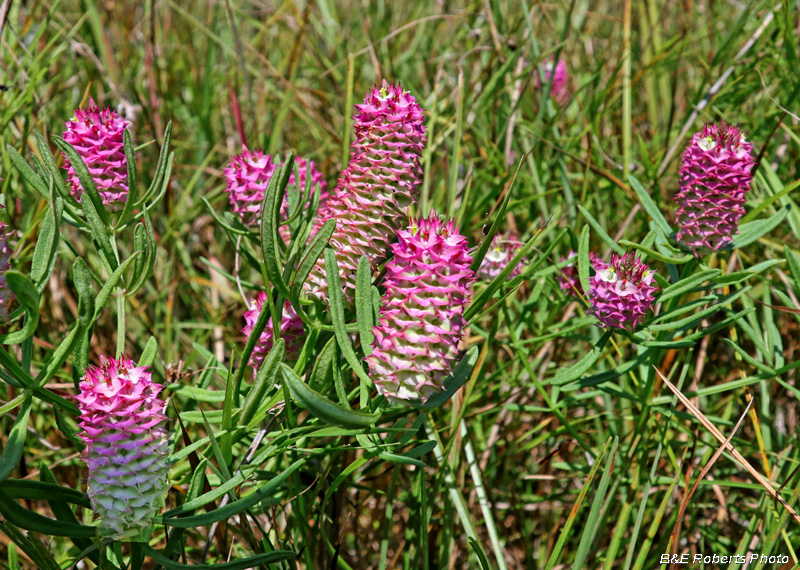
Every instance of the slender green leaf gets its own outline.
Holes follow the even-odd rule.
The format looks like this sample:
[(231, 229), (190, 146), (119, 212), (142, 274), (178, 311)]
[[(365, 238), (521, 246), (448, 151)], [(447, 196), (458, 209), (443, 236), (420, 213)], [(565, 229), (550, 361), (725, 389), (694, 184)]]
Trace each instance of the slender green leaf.
[(636, 194), (642, 206), (657, 227), (662, 231), (665, 236), (671, 236), (674, 232), (666, 220), (661, 211), (653, 200), (649, 193), (634, 176), (629, 174), (628, 179), (631, 187)]
[(242, 408), (241, 424), (248, 425), (255, 415), (261, 403), (268, 388), (274, 384), (279, 368), (278, 364), (282, 361), (285, 349), (285, 342), (282, 338), (277, 340), (262, 364), (256, 375), (253, 385), (248, 392)]
[(344, 316), (344, 298), (339, 275), (339, 270), (333, 249), (326, 248), (324, 252), (326, 273), (328, 281), (328, 293), (330, 308), (330, 313), (335, 335), (340, 349), (347, 362), (366, 386), (371, 386), (372, 382), (364, 370), (352, 347), (345, 325)]
[(592, 228), (601, 239), (611, 250), (619, 255), (623, 255), (625, 253), (624, 249), (611, 238), (600, 224), (583, 206), (577, 205), (578, 209), (585, 218)]
[(52, 181), (59, 195), (65, 200), (77, 205), (77, 201), (72, 196), (65, 182), (62, 174), (63, 170), (58, 167), (49, 145), (44, 137), (40, 133), (36, 133), (37, 147), (42, 157), (42, 161), (52, 177)]
[(151, 366), (155, 360), (158, 348), (156, 340), (152, 335), (148, 340), (141, 354), (138, 364), (140, 366)]
[(464, 385), (471, 375), (479, 356), (479, 348), (473, 345), (465, 354), (453, 370), (453, 374), (444, 380), (444, 390), (430, 397), (425, 404), (419, 407), (426, 410), (434, 409), (442, 405), (451, 398), (454, 393)]
[(373, 321), (371, 280), (371, 268), (367, 256), (362, 256), (359, 261), (356, 277), (355, 303), (357, 322), (361, 346), (366, 357), (373, 351), (371, 347), (374, 340), (374, 336), (372, 330), (375, 324)]
[(778, 210), (774, 215), (769, 218), (757, 220), (743, 224), (739, 228), (739, 234), (733, 238), (730, 248), (741, 248), (754, 242), (768, 233), (778, 226), (786, 217), (789, 213), (790, 207), (787, 205)]
[(326, 247), (336, 227), (336, 219), (330, 219), (322, 226), (304, 252), (291, 285), (291, 297), (292, 303), (297, 309), (302, 288), (312, 269), (319, 259)]
[(606, 499), (610, 478), (615, 464), (617, 448), (619, 441), (618, 436), (614, 436), (611, 450), (607, 459), (603, 473), (588, 516), (585, 521), (584, 527), (573, 564), (573, 570), (582, 570), (601, 525), (599, 523), (600, 509), (607, 503)]
[(581, 231), (577, 258), (580, 283), (584, 294), (588, 296), (590, 289), (590, 268), (591, 264), (589, 256), (590, 232), (590, 227), (586, 224)]
[[(52, 137), (55, 143), (67, 157), (79, 180), (84, 193), (81, 203), (84, 208), (84, 214), (87, 210), (85, 204), (87, 196), (93, 207), (88, 208), (99, 221), (101, 227), (106, 227), (110, 225), (110, 219), (106, 211), (101, 197), (90, 172), (83, 159), (75, 149), (61, 137), (56, 136)], [(92, 221), (87, 219), (91, 227)]]
[(663, 263), (673, 264), (675, 265), (684, 264), (694, 259), (694, 255), (688, 254), (681, 257), (671, 257), (658, 252), (653, 249), (640, 244), (625, 240), (620, 240), (619, 245), (632, 248), (644, 253), (649, 257)]
[(91, 538), (96, 535), (97, 529), (93, 527), (59, 521), (44, 516), (24, 508), (11, 498), (4, 490), (0, 487), (0, 513), (10, 522), (16, 526), (34, 532), (52, 536), (74, 537), (81, 538)]
[(16, 299), (25, 310), (26, 315), (24, 324), (20, 330), (10, 333), (0, 335), (0, 343), (5, 344), (18, 344), (23, 342), (34, 334), (38, 325), (39, 319), (39, 295), (38, 290), (28, 277), (14, 270), (10, 270), (5, 273), (5, 277), (8, 288), (13, 292)]
[(27, 184), (34, 188), (45, 200), (50, 201), (51, 197), (48, 191), (46, 182), (37, 174), (33, 170), (15, 148), (11, 145), (7, 143), (6, 147), (12, 162)]
[(494, 238), (498, 231), (505, 217), (505, 213), (513, 193), (512, 190), (517, 176), (524, 162), (520, 161), (514, 173), (508, 183), (508, 190), (495, 214), (495, 217), (478, 250), (475, 254), (472, 262), (470, 268), (473, 272), (477, 272), (481, 265), (486, 254), (490, 248)]
[(800, 292), (800, 255), (796, 254), (787, 244), (784, 248), (784, 254), (789, 268), (793, 283), (795, 292)]
[(588, 353), (575, 364), (568, 368), (558, 370), (551, 384), (558, 386), (566, 384), (576, 380), (591, 368), (600, 357), (606, 344), (611, 336), (612, 330), (607, 330)]
[[(165, 526), (185, 528), (193, 528), (201, 526), (206, 526), (242, 513), (258, 504), (275, 493), (285, 482), (289, 475), (303, 465), (305, 459), (298, 459), (278, 475), (245, 497), (203, 514), (177, 518), (169, 514), (179, 510), (175, 508), (162, 516), (161, 521)], [(184, 509), (190, 503), (184, 503)], [(228, 482), (236, 480), (231, 478)]]
[[(8, 435), (7, 440), (0, 456), (0, 481), (7, 479), (19, 463), (24, 451), (24, 445), (27, 433), (27, 428), (31, 407), (31, 398), (26, 398), (22, 404), (16, 419)], [(5, 481), (2, 486), (5, 488)]]
[(81, 203), (85, 217), (91, 232), (98, 251), (105, 261), (112, 272), (118, 267), (117, 259), (112, 245), (111, 238), (107, 230), (107, 226), (91, 200), (83, 199)]
[(309, 387), (288, 366), (281, 364), (281, 370), (285, 381), (294, 399), (301, 405), (315, 416), (329, 423), (349, 428), (366, 428), (380, 420), (380, 413), (366, 413), (350, 410), (331, 401)]
[(35, 535), (26, 536), (20, 531), (18, 527), (9, 521), (5, 521), (0, 526), (0, 530), (10, 538), (12, 542), (18, 546), (33, 562), (38, 570), (62, 570), (60, 566), (49, 551)]
[(290, 292), (283, 279), (278, 244), (280, 239), (278, 231), (280, 209), (294, 162), (294, 153), (289, 153), (283, 165), (276, 170), (271, 177), (264, 195), (261, 208), (261, 221), (260, 232), (262, 251), (266, 269), (266, 274), (270, 281), (285, 298), (290, 298)]
[(60, 233), (59, 229), (61, 220), (60, 211), (63, 206), (60, 198), (56, 197), (56, 203), (52, 203), (45, 216), (40, 227), (33, 255), (30, 275), (32, 280), (36, 285), (37, 291), (41, 294), (44, 290), (54, 267), (59, 243)]
[(2, 482), (2, 489), (11, 499), (40, 500), (45, 500), (51, 502), (69, 503), (81, 506), (85, 508), (91, 508), (90, 502), (86, 494), (71, 488), (59, 485), (54, 482), (39, 481), (23, 479), (10, 479)]
[(710, 269), (699, 272), (671, 285), (662, 291), (658, 298), (658, 302), (663, 303), (673, 298), (691, 290), (705, 282), (716, 278), (722, 272), (718, 269)]
[(198, 565), (192, 564), (186, 564), (171, 560), (155, 550), (148, 545), (143, 543), (142, 548), (153, 560), (168, 570), (182, 570), (186, 569), (193, 570), (199, 568), (210, 570), (245, 570), (262, 566), (276, 563), (295, 558), (296, 554), (292, 551), (282, 550), (277, 550), (238, 560), (223, 563)]

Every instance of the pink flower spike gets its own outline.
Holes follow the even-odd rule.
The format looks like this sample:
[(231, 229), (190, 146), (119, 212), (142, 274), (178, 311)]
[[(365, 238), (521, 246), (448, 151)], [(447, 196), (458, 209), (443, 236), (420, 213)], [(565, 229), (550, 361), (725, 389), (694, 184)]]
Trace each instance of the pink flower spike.
[(744, 134), (735, 126), (722, 122), (718, 124), (706, 125), (701, 132), (695, 134), (682, 156), (683, 162), (680, 172), (680, 191), (674, 196), (679, 206), (676, 214), (678, 230), (677, 240), (699, 255), (719, 250), (729, 245), (738, 228), (738, 222), (745, 212), (746, 195), (750, 188), (755, 161), (752, 155), (753, 146), (746, 141)]
[[(253, 227), (258, 225), (263, 197), (269, 182), (278, 165), (271, 155), (266, 155), (261, 151), (244, 149), (240, 155), (232, 157), (224, 172), (227, 183), (226, 187), (232, 210), (239, 215), (245, 225)], [(288, 194), (294, 191), (304, 192), (307, 170), (310, 166), (312, 192), (318, 184), (321, 190), (320, 207), (327, 200), (328, 194), (325, 189), (326, 185), (321, 173), (317, 169), (315, 163), (296, 156), (294, 163), (299, 175), (299, 185), (296, 181), (294, 171), (290, 175), (289, 181), (281, 208), (281, 217), (285, 220), (288, 216)], [(283, 239), (288, 241), (289, 231), (287, 226), (280, 226), (280, 232)]]
[(653, 285), (654, 272), (649, 270), (632, 251), (620, 257), (616, 254), (612, 254), (609, 264), (597, 269), (591, 280), (591, 288), (589, 296), (591, 311), (600, 321), (604, 327), (634, 330), (644, 319), (647, 313), (652, 307), (655, 300), (654, 296), (657, 286)]
[(378, 325), (374, 329), (373, 352), (366, 359), (373, 379), (380, 394), (391, 400), (420, 400), (424, 402), (443, 389), (445, 378), (452, 373), (452, 366), (458, 356), (458, 344), (466, 325), (463, 315), (474, 275), (469, 267), (472, 262), (466, 237), (460, 234), (453, 221), (443, 222), (432, 211), (429, 217), (411, 223), (411, 228), (397, 232), (398, 241), (391, 246), (395, 258), (386, 264), (385, 292)]
[(149, 367), (138, 367), (125, 355), (118, 360), (100, 356), (98, 366), (89, 366), (79, 386), (81, 391), (76, 397), (80, 414), (81, 439), (87, 444), (81, 455), (88, 466), (88, 493), (93, 510), (101, 517), (103, 533), (115, 536), (134, 534), (149, 527), (163, 502), (168, 486), (167, 482), (169, 449), (168, 432), (163, 428), (167, 418), (164, 413), (166, 402), (158, 396), (164, 387), (152, 381)]
[[(370, 261), (373, 271), (385, 256), (398, 231), (408, 226), (408, 207), (415, 199), (422, 177), (421, 156), (427, 141), (422, 110), (414, 97), (399, 86), (384, 81), (380, 87), (376, 86), (368, 92), (364, 103), (356, 106), (358, 112), (354, 115), (355, 141), (351, 147), (349, 164), (340, 177), (333, 196), (315, 224), (314, 233), (328, 220), (335, 219), (337, 224), (329, 243), (335, 252), (347, 304), (352, 304), (354, 297), (356, 268), (362, 255), (366, 255)], [(328, 281), (325, 274), (324, 260), (319, 258), (304, 286), (305, 293), (323, 301), (327, 300)]]
[(568, 81), (568, 72), (565, 60), (560, 58), (554, 67), (552, 56), (541, 63), (544, 70), (544, 82), (540, 80), (538, 68), (535, 74), (536, 85), (538, 89), (542, 89), (544, 84), (550, 80), (551, 76), (553, 77), (550, 89), (550, 96), (557, 101), (559, 105), (563, 106), (569, 102), (570, 97)]
[[(67, 130), (62, 135), (65, 141), (73, 146), (85, 163), (101, 197), (103, 204), (114, 210), (121, 209), (127, 199), (129, 189), (128, 184), (127, 162), (124, 150), (123, 133), (129, 123), (110, 108), (100, 109), (91, 98), (86, 109), (76, 109), (74, 118), (66, 123)], [(65, 158), (64, 168), (68, 170), (68, 182), (73, 196), (79, 203), (84, 192), (77, 175), (68, 158)]]

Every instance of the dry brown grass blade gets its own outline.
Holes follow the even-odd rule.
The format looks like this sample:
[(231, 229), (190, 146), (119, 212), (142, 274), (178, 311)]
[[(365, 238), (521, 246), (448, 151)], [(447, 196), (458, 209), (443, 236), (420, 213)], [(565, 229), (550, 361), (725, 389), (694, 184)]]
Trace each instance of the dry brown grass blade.
[(746, 408), (731, 432), (724, 442), (716, 451), (699, 474), (691, 488), (685, 496), (679, 508), (678, 516), (672, 531), (669, 544), (666, 550), (669, 552), (673, 545), (678, 543), (678, 536), (687, 507), (697, 488), (701, 482), (729, 444), (744, 420), (752, 406), (753, 399), (749, 399)]
[(709, 419), (684, 395), (664, 376), (658, 368), (654, 367), (657, 373), (662, 380), (683, 404), (718, 441), (723, 444), (723, 449), (727, 449), (733, 456), (758, 483), (763, 486), (770, 496), (783, 506), (783, 507), (799, 525), (800, 523), (800, 515), (781, 497), (768, 480), (759, 473), (732, 445)]

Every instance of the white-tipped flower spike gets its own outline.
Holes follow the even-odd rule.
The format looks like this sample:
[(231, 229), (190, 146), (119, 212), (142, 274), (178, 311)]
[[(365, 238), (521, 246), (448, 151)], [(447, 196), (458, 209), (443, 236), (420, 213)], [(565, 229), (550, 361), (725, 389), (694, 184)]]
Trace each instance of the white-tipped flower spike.
[(117, 536), (134, 534), (150, 526), (153, 518), (163, 504), (167, 483), (169, 447), (168, 434), (164, 428), (166, 402), (158, 397), (164, 386), (152, 382), (149, 367), (138, 367), (124, 355), (118, 360), (100, 356), (98, 367), (90, 366), (80, 384), (80, 394), (76, 396), (80, 413), (81, 438), (87, 444), (82, 455), (88, 466), (88, 493), (93, 510), (100, 516), (104, 534)]
[[(335, 252), (347, 304), (353, 302), (355, 287), (355, 274), (361, 255), (367, 255), (373, 269), (385, 256), (388, 247), (399, 230), (408, 226), (408, 206), (415, 198), (422, 179), (421, 155), (427, 141), (423, 124), (424, 118), (420, 106), (411, 94), (384, 80), (381, 86), (369, 91), (363, 104), (357, 106), (358, 113), (354, 117), (355, 141), (351, 147), (351, 156), (348, 166), (341, 174), (334, 194), (319, 217), (314, 232), (330, 219), (336, 219), (337, 227), (329, 242)], [(314, 267), (305, 285), (305, 293), (321, 300), (327, 300), (328, 281), (325, 274), (324, 260), (321, 258)]]
[[(121, 209), (126, 201), (129, 189), (128, 184), (127, 159), (124, 150), (123, 134), (129, 123), (110, 108), (101, 109), (90, 99), (88, 108), (76, 110), (74, 119), (66, 122), (67, 129), (63, 134), (64, 140), (73, 146), (85, 163), (104, 204), (111, 210)], [(68, 158), (63, 166), (68, 170), (68, 179), (72, 195), (79, 203), (84, 192), (77, 175)]]
[(8, 322), (10, 305), (14, 298), (13, 292), (9, 288), (6, 281), (5, 274), (10, 268), (10, 261), (11, 249), (9, 243), (9, 239), (13, 236), (13, 232), (4, 222), (0, 221), (0, 324)]
[(610, 264), (597, 268), (595, 274), (591, 279), (591, 288), (589, 296), (591, 311), (600, 321), (604, 327), (634, 330), (638, 324), (642, 322), (654, 303), (654, 296), (657, 286), (653, 285), (654, 272), (649, 270), (632, 251), (620, 257), (616, 254), (611, 255)]
[[(258, 225), (262, 203), (267, 186), (278, 165), (271, 155), (267, 155), (259, 150), (249, 150), (245, 148), (240, 155), (232, 157), (224, 172), (227, 183), (226, 188), (232, 210), (239, 215), (245, 225), (252, 226)], [(296, 156), (295, 165), (299, 174), (299, 184), (296, 183), (294, 172), (290, 174), (287, 190), (282, 204), (281, 215), (284, 220), (288, 214), (288, 193), (297, 187), (302, 192), (305, 186), (307, 169), (310, 169), (312, 193), (316, 186), (320, 185), (320, 205), (324, 204), (328, 197), (325, 181), (313, 162)], [(281, 226), (281, 234), (285, 240), (288, 236), (288, 228)]]
[(746, 141), (743, 133), (735, 126), (723, 123), (706, 125), (702, 131), (695, 134), (684, 152), (680, 176), (681, 187), (675, 198), (679, 205), (677, 213), (678, 241), (687, 246), (697, 255), (708, 253), (721, 249), (729, 244), (738, 227), (738, 221), (745, 213), (744, 206), (752, 178), (752, 170), (755, 160), (751, 155), (753, 147)]
[(463, 316), (474, 275), (469, 267), (472, 262), (466, 237), (460, 234), (453, 221), (443, 223), (432, 211), (429, 217), (414, 222), (408, 230), (400, 230), (397, 235), (398, 241), (391, 246), (395, 258), (386, 264), (385, 292), (378, 325), (374, 329), (373, 353), (366, 359), (373, 379), (379, 392), (389, 400), (420, 400), (424, 402), (443, 389), (443, 381), (451, 372), (458, 355), (458, 344), (466, 324)]
[[(494, 236), (492, 243), (484, 258), (476, 275), (479, 280), (487, 281), (491, 281), (497, 277), (510, 263), (519, 250), (524, 245), (509, 231), (502, 234), (498, 234)], [(520, 269), (517, 265), (508, 276), (509, 280), (520, 273)]]
[[(305, 341), (305, 333), (303, 321), (296, 313), (290, 302), (286, 299), (283, 310), (280, 329), (282, 338), (285, 342), (285, 361), (297, 360)], [(265, 329), (260, 336), (254, 347), (250, 362), (254, 375), (257, 371), (272, 348), (274, 335), (271, 317)], [(248, 338), (251, 334), (261, 311), (267, 299), (267, 293), (262, 291), (258, 296), (256, 301), (244, 315), (246, 324), (242, 331)]]

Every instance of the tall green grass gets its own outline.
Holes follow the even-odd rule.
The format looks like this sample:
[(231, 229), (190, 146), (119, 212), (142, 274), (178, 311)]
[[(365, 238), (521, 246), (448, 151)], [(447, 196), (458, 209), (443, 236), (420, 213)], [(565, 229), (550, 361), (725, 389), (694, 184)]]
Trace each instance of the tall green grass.
[[(729, 443), (798, 510), (797, 376), (800, 218), (795, 201), (800, 153), (797, 7), (793, 2), (559, 1), (356, 2), (349, 0), (260, 1), (12, 1), (0, 34), (0, 154), (4, 217), (17, 232), (14, 266), (30, 335), (0, 349), (0, 476), (0, 565), (6, 568), (69, 568), (81, 558), (87, 567), (130, 568), (206, 563), (283, 568), (568, 568), (640, 569), (657, 567), (663, 553), (780, 554), (799, 564), (800, 523), (725, 449), (686, 500), (701, 471), (722, 445), (665, 385), (656, 368), (727, 438), (752, 398), (752, 408)], [(291, 150), (316, 161), (332, 186), (347, 157), (353, 104), (381, 77), (400, 81), (426, 108), (429, 139), (419, 214), (434, 210), (457, 218), (479, 252), (485, 236), (511, 227), (529, 245), (522, 273), (476, 289), (459, 392), (439, 408), (378, 410), (343, 315), (319, 330), (319, 340), (350, 349), (320, 351), (317, 370), (274, 366), (253, 382), (238, 365), (246, 350), (238, 279), (249, 298), (263, 285), (261, 241), (244, 235), (227, 212), (221, 168), (244, 144), (284, 156)], [(151, 363), (170, 396), (175, 455), (166, 513), (147, 544), (101, 544), (82, 534), (92, 521), (75, 433), (73, 383), (90, 360), (122, 350)], [(132, 213), (116, 234), (105, 224), (70, 223), (45, 175), (37, 188), (21, 174), (16, 152), (28, 163), (62, 158), (52, 139), (88, 94), (103, 105), (122, 105), (133, 122), (140, 188), (155, 187), (147, 222)], [(735, 249), (699, 259), (675, 249), (673, 215), (680, 153), (690, 134), (717, 119), (739, 123), (761, 158)], [(563, 256), (573, 249), (586, 269), (589, 250), (601, 255), (637, 248), (660, 275), (660, 310), (636, 334), (606, 334), (556, 282)], [(562, 107), (537, 88), (533, 73), (554, 53), (567, 60), (573, 98)], [(146, 258), (140, 290), (126, 299), (120, 286)], [(278, 256), (268, 281), (279, 282), (286, 257)], [(320, 394), (335, 407), (307, 414)], [(148, 235), (147, 247), (136, 248), (134, 231)], [(113, 263), (131, 261), (118, 276)]]

